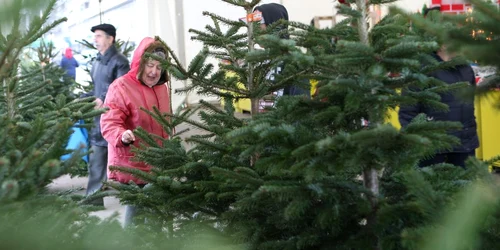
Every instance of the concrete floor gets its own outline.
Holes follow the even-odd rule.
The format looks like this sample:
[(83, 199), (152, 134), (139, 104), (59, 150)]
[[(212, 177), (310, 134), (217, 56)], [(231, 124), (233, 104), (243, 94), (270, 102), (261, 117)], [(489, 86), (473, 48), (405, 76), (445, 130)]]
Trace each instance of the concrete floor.
[[(48, 187), (50, 191), (54, 191), (77, 190), (73, 193), (84, 195), (86, 192), (86, 188), (88, 179), (85, 177), (78, 177), (72, 178), (68, 175), (64, 175), (54, 180)], [(115, 197), (104, 197), (104, 203), (105, 209), (97, 211), (91, 212), (91, 214), (97, 216), (102, 219), (107, 218), (114, 214), (116, 212), (119, 214), (118, 219), (123, 223), (124, 210), (124, 206), (120, 204), (119, 200)]]

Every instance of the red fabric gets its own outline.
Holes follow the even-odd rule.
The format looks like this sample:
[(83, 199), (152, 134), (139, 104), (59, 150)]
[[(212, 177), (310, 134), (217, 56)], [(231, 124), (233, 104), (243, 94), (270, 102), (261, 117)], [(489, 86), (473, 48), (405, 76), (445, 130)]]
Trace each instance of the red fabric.
[[(110, 171), (109, 166), (118, 166), (134, 168), (144, 171), (150, 171), (151, 167), (141, 162), (131, 161), (133, 154), (131, 151), (132, 146), (123, 145), (121, 138), (122, 134), (127, 130), (134, 131), (135, 128), (141, 127), (150, 133), (157, 135), (163, 138), (169, 138), (169, 136), (155, 119), (140, 109), (144, 108), (151, 111), (155, 105), (163, 113), (171, 113), (170, 100), (168, 88), (166, 84), (156, 85), (151, 88), (141, 83), (136, 77), (144, 51), (154, 42), (154, 38), (145, 38), (141, 42), (135, 52), (133, 58), (130, 71), (125, 75), (117, 79), (110, 86), (104, 104), (109, 110), (101, 116), (101, 129), (103, 136), (108, 143), (108, 178), (123, 183), (128, 183), (132, 181), (138, 184), (146, 184), (144, 181), (125, 173), (116, 171)], [(136, 147), (143, 147), (142, 141), (136, 136), (136, 141), (132, 144)]]
[(441, 5), (441, 6), (440, 10), (443, 11), (450, 11), (451, 9), (451, 5)]
[(65, 53), (65, 57), (69, 59), (73, 57), (72, 51), (71, 48), (66, 48)]
[[(455, 12), (464, 13), (468, 7), (471, 7), (472, 5), (466, 1), (457, 2), (449, 1), (445, 1), (445, 3), (444, 4), (442, 0), (432, 0), (431, 2), (431, 6), (436, 6), (434, 5), (440, 6), (441, 13), (442, 12)], [(500, 4), (500, 0), (496, 0), (499, 2)], [(456, 13), (450, 13), (453, 14), (458, 14)]]
[(452, 10), (455, 11), (465, 11), (465, 4), (452, 4), (451, 7)]
[(133, 59), (131, 65), (131, 70), (125, 75), (129, 75), (129, 77), (137, 80), (137, 75), (140, 68), (140, 64), (142, 56), (145, 52), (148, 47), (154, 43), (154, 39), (150, 37), (146, 37), (141, 41), (139, 45), (134, 52)]

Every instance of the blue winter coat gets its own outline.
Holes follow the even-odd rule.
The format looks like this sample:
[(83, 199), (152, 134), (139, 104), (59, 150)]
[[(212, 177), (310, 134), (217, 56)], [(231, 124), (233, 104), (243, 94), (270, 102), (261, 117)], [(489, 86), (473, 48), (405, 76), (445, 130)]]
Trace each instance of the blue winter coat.
[(66, 72), (67, 76), (73, 78), (71, 79), (75, 79), (76, 77), (76, 67), (80, 66), (74, 57), (68, 58), (64, 56), (63, 57), (60, 64), (61, 68), (63, 68)]
[[(95, 62), (92, 64), (91, 75), (94, 87), (90, 93), (83, 94), (82, 97), (90, 96), (94, 96), (101, 99), (104, 102), (110, 84), (116, 79), (127, 73), (130, 69), (129, 61), (124, 55), (117, 51), (116, 46), (112, 46), (103, 54), (105, 55), (98, 54)], [(102, 136), (100, 128), (100, 116), (96, 116), (94, 119), (94, 126), (90, 132), (90, 144), (93, 146), (107, 147), (107, 142)]]
[[(473, 151), (479, 146), (479, 142), (477, 132), (477, 126), (474, 111), (474, 98), (472, 97), (468, 100), (464, 100), (455, 96), (453, 93), (441, 93), (441, 101), (449, 106), (449, 112), (436, 111), (435, 109), (419, 104), (412, 106), (402, 106), (399, 111), (399, 121), (403, 127), (410, 123), (412, 119), (420, 113), (424, 113), (431, 119), (435, 121), (454, 121), (462, 123), (463, 127), (460, 131), (454, 131), (450, 133), (460, 139), (461, 145), (455, 146), (451, 152), (461, 153)], [(475, 75), (471, 66), (467, 65), (462, 65), (451, 69), (434, 71), (430, 76), (449, 84), (467, 81), (473, 86), (475, 85)], [(441, 62), (443, 61), (438, 55), (434, 54), (434, 57)]]

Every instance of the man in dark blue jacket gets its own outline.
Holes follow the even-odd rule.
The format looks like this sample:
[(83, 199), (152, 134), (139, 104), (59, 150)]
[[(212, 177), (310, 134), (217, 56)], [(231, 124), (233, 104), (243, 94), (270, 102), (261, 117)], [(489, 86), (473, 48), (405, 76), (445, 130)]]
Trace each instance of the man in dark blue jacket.
[[(114, 26), (109, 24), (101, 24), (90, 28), (94, 35), (94, 40), (96, 48), (99, 52), (95, 61), (92, 66), (91, 72), (91, 76), (94, 87), (92, 92), (87, 94), (87, 96), (95, 96), (96, 108), (101, 108), (105, 99), (109, 86), (114, 80), (127, 73), (130, 69), (129, 61), (124, 55), (117, 51), (115, 44), (116, 30)], [(91, 131), (90, 136), (90, 143), (92, 151), (89, 157), (89, 165), (88, 163), (89, 176), (87, 188), (87, 195), (92, 194), (101, 189), (103, 184), (107, 176), (107, 156), (108, 150), (106, 141), (103, 137), (100, 130), (100, 115), (94, 118), (94, 126)], [(93, 204), (99, 205), (103, 205), (102, 199)]]
[[(275, 3), (269, 3), (267, 4), (263, 4), (259, 6), (255, 7), (254, 11), (259, 11), (262, 13), (261, 28), (266, 29), (270, 25), (281, 20), (289, 21), (288, 13), (286, 8), (283, 5)], [(287, 95), (294, 96), (299, 95), (310, 96), (310, 88), (306, 89), (299, 86), (292, 85), (286, 86), (283, 90), (283, 95)], [(285, 24), (285, 25), (278, 26), (276, 32), (278, 32), (281, 39), (290, 39), (287, 30), (289, 25)], [(274, 74), (280, 74), (286, 65), (282, 64), (270, 72), (269, 73), (268, 78), (274, 81)], [(308, 83), (304, 85), (309, 85), (308, 80), (304, 80)]]
[[(458, 166), (464, 167), (464, 163), (467, 158), (475, 155), (475, 150), (479, 145), (476, 122), (474, 112), (474, 98), (472, 97), (468, 100), (464, 100), (455, 96), (453, 93), (445, 93), (441, 95), (441, 101), (449, 106), (449, 112), (437, 111), (433, 108), (418, 104), (414, 106), (402, 106), (399, 111), (399, 121), (404, 128), (412, 119), (420, 113), (425, 113), (429, 119), (436, 121), (454, 121), (462, 123), (463, 127), (461, 130), (450, 133), (459, 138), (462, 144), (454, 147), (450, 152), (439, 152), (430, 159), (420, 162), (420, 167), (423, 167), (439, 163), (449, 163)], [(467, 65), (462, 65), (452, 68), (433, 72), (430, 76), (449, 84), (466, 81), (473, 85), (475, 84), (475, 75), (471, 66)], [(437, 61), (441, 62), (451, 60), (450, 55), (446, 53), (445, 49), (442, 49), (433, 55)]]

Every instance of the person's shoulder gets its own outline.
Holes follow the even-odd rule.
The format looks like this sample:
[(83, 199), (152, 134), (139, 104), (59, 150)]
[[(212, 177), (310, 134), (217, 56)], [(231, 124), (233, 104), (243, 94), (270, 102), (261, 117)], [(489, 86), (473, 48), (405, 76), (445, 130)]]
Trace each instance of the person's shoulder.
[(473, 80), (471, 82), (475, 83), (476, 75), (476, 74), (473, 68), (470, 64), (464, 64), (466, 65), (462, 65), (459, 69), (459, 70), (464, 73), (461, 74), (465, 74), (465, 77)]
[(110, 92), (117, 94), (118, 93), (122, 93), (119, 95), (122, 95), (130, 91), (128, 88), (127, 83), (126, 75), (124, 75), (114, 80), (110, 85), (108, 90), (108, 94)]
[(117, 52), (114, 56), (116, 60), (119, 64), (129, 64), (129, 60), (122, 54), (123, 53)]
[(460, 68), (462, 68), (470, 72), (474, 72), (474, 71), (473, 67), (469, 64), (464, 64), (460, 66), (462, 67)]

